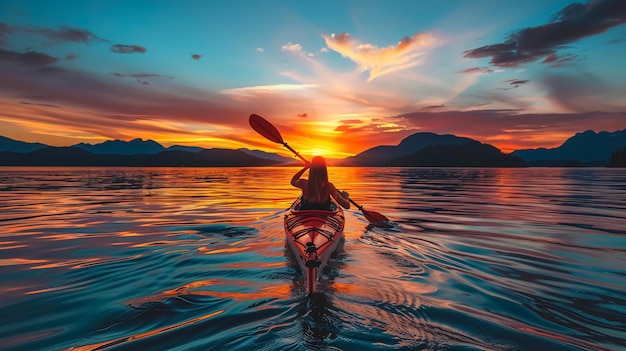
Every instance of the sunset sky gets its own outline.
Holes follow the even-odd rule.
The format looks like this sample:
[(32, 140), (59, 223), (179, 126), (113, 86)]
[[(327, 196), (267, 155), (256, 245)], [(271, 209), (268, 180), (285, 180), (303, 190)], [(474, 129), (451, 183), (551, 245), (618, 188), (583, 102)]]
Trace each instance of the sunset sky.
[(626, 127), (626, 0), (603, 0), (584, 2), (560, 0), (527, 1), (436, 0), (384, 1), (363, 0), (347, 1), (238, 0), (220, 1), (96, 1), (0, 0), (0, 135), (19, 140), (66, 147), (80, 142), (97, 143), (112, 139), (152, 139), (166, 146), (174, 144), (226, 148), (249, 148), (290, 154), (256, 134), (247, 123), (249, 115), (256, 112), (276, 125), (291, 146), (304, 153), (344, 158), (377, 145), (394, 145), (413, 132), (431, 132), (470, 137), (509, 152), (517, 149), (558, 146), (575, 133), (587, 130), (612, 132)]

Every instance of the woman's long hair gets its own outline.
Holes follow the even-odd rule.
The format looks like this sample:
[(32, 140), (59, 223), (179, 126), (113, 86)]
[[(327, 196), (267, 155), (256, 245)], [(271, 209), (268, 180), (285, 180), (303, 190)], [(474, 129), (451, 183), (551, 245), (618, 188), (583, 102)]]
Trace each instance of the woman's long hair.
[(316, 155), (312, 160), (310, 168), (307, 188), (308, 196), (308, 200), (313, 203), (323, 203), (327, 200), (328, 194), (326, 187), (328, 182), (328, 176), (325, 158)]

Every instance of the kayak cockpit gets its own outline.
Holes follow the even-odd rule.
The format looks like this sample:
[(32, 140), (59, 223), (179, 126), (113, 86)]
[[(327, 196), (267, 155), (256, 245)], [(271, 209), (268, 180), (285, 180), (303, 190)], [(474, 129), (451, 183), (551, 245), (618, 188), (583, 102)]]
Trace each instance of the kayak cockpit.
[(286, 235), (287, 243), (293, 253), (301, 269), (305, 273), (307, 292), (313, 292), (317, 281), (320, 277), (323, 269), (342, 238), (345, 222), (343, 211), (339, 205), (333, 202), (330, 210), (300, 210), (300, 197), (292, 205), (285, 217), (284, 224)]

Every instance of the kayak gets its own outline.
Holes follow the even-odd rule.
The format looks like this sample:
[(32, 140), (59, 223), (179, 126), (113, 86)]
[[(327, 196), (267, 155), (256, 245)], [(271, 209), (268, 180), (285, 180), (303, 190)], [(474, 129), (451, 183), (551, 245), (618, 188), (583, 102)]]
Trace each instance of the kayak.
[(332, 253), (336, 250), (343, 236), (345, 221), (343, 210), (336, 202), (332, 201), (330, 210), (299, 210), (301, 198), (298, 198), (292, 205), (285, 216), (284, 223), (287, 244), (293, 253), (304, 275), (307, 292), (311, 293), (315, 291), (317, 282), (321, 276), (324, 268), (328, 262)]

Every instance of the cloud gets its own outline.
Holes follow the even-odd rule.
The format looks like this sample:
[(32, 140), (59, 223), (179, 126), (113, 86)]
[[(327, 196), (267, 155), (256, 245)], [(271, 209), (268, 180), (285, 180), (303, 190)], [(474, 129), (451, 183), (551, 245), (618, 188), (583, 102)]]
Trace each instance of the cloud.
[(112, 46), (111, 45), (110, 51), (113, 52), (122, 54), (139, 53), (144, 53), (148, 50), (146, 48), (136, 45), (125, 45), (117, 44)]
[(60, 108), (60, 106), (52, 104), (42, 103), (36, 103), (24, 101), (20, 101), (19, 103), (25, 105), (31, 105), (49, 107)]
[(444, 108), (445, 106), (445, 104), (441, 104), (439, 105), (434, 105), (426, 106), (421, 109), (425, 110), (434, 109)]
[(464, 52), (464, 57), (471, 58), (478, 58), (491, 57), (490, 64), (500, 67), (517, 67), (521, 64), (533, 62), (555, 54), (567, 44), (574, 42), (583, 38), (602, 33), (612, 28), (626, 23), (626, 1), (620, 0), (596, 0), (586, 4), (578, 3), (570, 4), (555, 15), (552, 21), (541, 26), (524, 28), (511, 34), (505, 42), (484, 46)]
[(472, 67), (474, 68), (470, 68), (463, 70), (456, 72), (458, 73), (493, 73), (494, 71), (494, 70), (487, 67)]
[(51, 43), (56, 44), (62, 42), (71, 42), (87, 44), (87, 45), (92, 42), (106, 42), (107, 40), (100, 38), (91, 32), (83, 29), (64, 26), (55, 29), (49, 28), (26, 27), (20, 26), (11, 26), (5, 23), (0, 22), (0, 46), (8, 44), (9, 35), (13, 33), (24, 33), (42, 37), (46, 39)]
[(305, 118), (308, 117), (307, 113), (300, 113), (296, 115), (299, 117)]
[(79, 55), (75, 54), (76, 53), (72, 53), (68, 55), (67, 55), (65, 59), (66, 60), (74, 60), (79, 58)]
[[(179, 137), (183, 140), (191, 137), (200, 126), (206, 125), (207, 131), (199, 138), (206, 139), (209, 135), (216, 140), (228, 137), (222, 141), (225, 148), (231, 145), (244, 146), (231, 142), (247, 137), (250, 129), (247, 119), (250, 113), (249, 106), (243, 106), (229, 97), (215, 92), (187, 88), (182, 90), (172, 89), (160, 90), (143, 84), (145, 75), (127, 75), (137, 79), (139, 84), (131, 85), (98, 75), (75, 70), (56, 67), (31, 67), (12, 62), (7, 63), (0, 61), (0, 75), (2, 79), (0, 86), (0, 105), (4, 107), (0, 118), (0, 131), (5, 124), (20, 126), (43, 134), (72, 136), (89, 135), (125, 139), (157, 133), (163, 138)], [(280, 114), (282, 107), (269, 102), (262, 101), (254, 106), (270, 115)], [(59, 108), (43, 110), (46, 106), (37, 102), (53, 105)], [(31, 102), (31, 104), (20, 104), (14, 100)], [(187, 124), (195, 126), (190, 129)]]
[(296, 52), (302, 51), (302, 48), (301, 44), (293, 44), (290, 42), (282, 46), (281, 51), (285, 51)]
[(82, 29), (63, 26), (58, 29), (42, 28), (20, 28), (19, 31), (43, 36), (53, 42), (74, 42), (88, 44), (94, 41), (105, 41), (89, 31)]
[(143, 85), (150, 85), (150, 82), (145, 78), (166, 78), (171, 79), (175, 78), (173, 76), (169, 76), (157, 74), (142, 73), (138, 74), (127, 74), (115, 73), (111, 73), (111, 75), (120, 78), (135, 78), (136, 82), (137, 82)]
[(17, 52), (16, 51), (0, 49), (0, 61), (3, 61), (11, 63), (16, 63), (22, 65), (38, 67), (51, 65), (56, 63), (60, 59), (46, 54), (33, 51), (27, 51), (23, 53)]
[(359, 119), (348, 119), (344, 120), (341, 120), (341, 123), (346, 124), (362, 124), (363, 122), (363, 120)]
[(9, 33), (10, 35), (12, 31), (11, 27), (10, 27), (4, 23), (0, 22), (0, 45), (5, 45), (8, 41)]
[(300, 53), (306, 55), (306, 56), (311, 58), (315, 56), (315, 54), (311, 52), (304, 50), (303, 49), (302, 45), (297, 43), (293, 44), (290, 42), (281, 47), (281, 51), (286, 52), (284, 51), (289, 52)]
[(572, 65), (579, 60), (578, 56), (573, 54), (567, 54), (561, 55), (551, 54), (542, 61), (543, 64), (550, 64), (549, 67), (554, 68), (567, 66)]
[(221, 93), (223, 94), (236, 96), (241, 97), (251, 97), (258, 98), (265, 97), (272, 94), (277, 92), (296, 91), (300, 91), (316, 87), (315, 85), (301, 84), (279, 84), (275, 85), (257, 86), (237, 88), (224, 90)]
[[(161, 142), (189, 142), (199, 146), (235, 148), (252, 146), (267, 147), (267, 141), (249, 128), (248, 117), (251, 112), (272, 117), (272, 121), (287, 136), (290, 131), (301, 136), (302, 131), (292, 124), (295, 115), (315, 106), (309, 100), (311, 86), (289, 85), (244, 88), (239, 90), (220, 92), (170, 84), (165, 90), (154, 84), (146, 85), (142, 84), (158, 76), (149, 73), (129, 74), (116, 73), (106, 76), (63, 67), (48, 66), (31, 67), (12, 61), (8, 62), (0, 61), (0, 107), (0, 130), (10, 125), (38, 135), (38, 141), (44, 142), (52, 140), (69, 144), (73, 140), (84, 141), (89, 138), (93, 141), (111, 138), (129, 140), (138, 136), (148, 137)], [(31, 104), (21, 104), (17, 101), (37, 102), (59, 106), (55, 108)], [(241, 102), (239, 94), (249, 94), (248, 98), (253, 99), (251, 104)], [(133, 85), (119, 79), (133, 79)]]
[(357, 144), (371, 144), (372, 136), (375, 135), (376, 140), (375, 144), (380, 145), (386, 145), (395, 144), (405, 137), (417, 131), (418, 129), (405, 123), (398, 124), (388, 118), (382, 118), (378, 119), (374, 118), (369, 120), (353, 119), (341, 120), (339, 125), (333, 131), (350, 135), (351, 144), (355, 140)]
[(256, 51), (261, 53), (264, 52), (264, 49), (260, 47), (258, 47), (257, 49), (256, 47)]
[(0, 23), (0, 45), (5, 44), (8, 39), (8, 35), (14, 32), (25, 33), (44, 37), (53, 43), (64, 42), (74, 42), (86, 44), (96, 41), (107, 41), (84, 29), (70, 27), (66, 26), (62, 26), (56, 29), (48, 28), (27, 27), (17, 26), (10, 26), (5, 23)]
[(512, 87), (506, 88), (496, 88), (496, 90), (511, 90), (517, 88), (521, 85), (525, 84), (531, 80), (510, 79), (505, 81)]
[[(550, 101), (570, 112), (580, 113), (597, 110), (613, 112), (624, 111), (623, 96), (626, 96), (626, 86), (622, 85), (612, 85), (602, 80), (598, 77), (588, 72), (581, 71), (576, 73), (576, 75), (554, 75), (545, 77), (539, 81), (548, 92), (547, 96)], [(602, 99), (597, 98), (602, 95)]]
[(436, 40), (432, 36), (428, 34), (419, 33), (409, 37), (405, 37), (399, 41), (397, 45), (380, 48), (372, 44), (360, 44), (351, 38), (348, 33), (336, 34), (332, 33), (330, 36), (322, 35), (328, 48), (333, 50), (354, 61), (362, 72), (366, 71), (370, 72), (368, 81), (371, 81), (377, 77), (397, 71), (407, 69), (416, 66), (421, 63), (432, 47), (436, 44)]
[(528, 80), (511, 79), (506, 81), (511, 85), (515, 85), (516, 86), (524, 84), (530, 81)]
[(191, 58), (195, 60), (199, 60), (201, 59), (203, 55), (197, 54), (193, 54), (192, 53)]
[(142, 78), (165, 77), (173, 80), (173, 76), (169, 76), (157, 74), (142, 73), (140, 74), (126, 74), (116, 73), (112, 73), (110, 74), (116, 77), (123, 77)]
[[(159, 91), (157, 84), (141, 85), (144, 81), (165, 76), (150, 73), (98, 75), (54, 66), (26, 66), (13, 62), (1, 62), (0, 105), (4, 107), (0, 119), (0, 130), (8, 124), (39, 133), (39, 138), (50, 136), (78, 138), (85, 136), (127, 140), (139, 136), (152, 138), (166, 143), (176, 139), (207, 147), (268, 147), (267, 141), (255, 135), (249, 126), (247, 118), (252, 112), (270, 118), (287, 140), (303, 141), (299, 149), (320, 138), (320, 132), (312, 128), (326, 112), (322, 110), (317, 94), (325, 85), (284, 85), (251, 87), (215, 92), (199, 89), (174, 87)], [(614, 131), (624, 129), (625, 113), (613, 108), (613, 113), (525, 114), (518, 110), (443, 111), (437, 107), (389, 117), (371, 118), (366, 117), (390, 115), (387, 111), (379, 110), (375, 113), (363, 114), (351, 107), (342, 110), (340, 104), (331, 110), (345, 113), (338, 122), (331, 122), (324, 125), (325, 130), (337, 129), (329, 136), (324, 136), (353, 153), (381, 144), (396, 145), (402, 138), (418, 131), (427, 131), (442, 134), (450, 133), (490, 143), (506, 151), (518, 148), (551, 147), (557, 146), (574, 133), (589, 129)], [(560, 104), (569, 104), (569, 108), (589, 108), (597, 91), (614, 90), (613, 102), (622, 102), (625, 92), (610, 86), (580, 84), (591, 80), (584, 75), (579, 78), (559, 76), (543, 83), (554, 101), (564, 99)], [(133, 79), (132, 84), (113, 77)], [(250, 103), (240, 101), (241, 97), (250, 99)], [(309, 117), (297, 118), (305, 112)], [(27, 101), (31, 104), (22, 104), (15, 101)], [(311, 139), (306, 139), (306, 133), (310, 133)]]
[(5, 23), (0, 23), (0, 46), (6, 43), (8, 39), (8, 35), (15, 32), (31, 34), (41, 36), (54, 43), (63, 42), (74, 42), (88, 44), (95, 41), (107, 41), (84, 29), (70, 27), (66, 26), (62, 26), (56, 29), (46, 28), (27, 27), (15, 26), (10, 26)]

